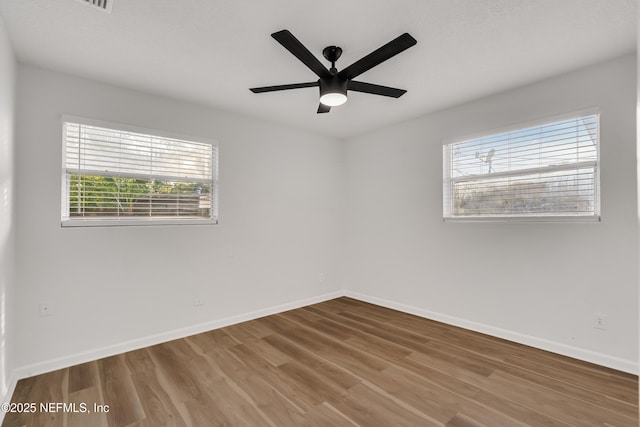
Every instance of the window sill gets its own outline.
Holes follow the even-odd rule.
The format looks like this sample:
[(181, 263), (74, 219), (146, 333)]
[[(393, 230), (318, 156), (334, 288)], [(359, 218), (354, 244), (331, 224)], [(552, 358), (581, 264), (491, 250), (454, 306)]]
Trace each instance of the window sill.
[(128, 218), (124, 219), (76, 219), (62, 220), (61, 225), (63, 228), (84, 227), (109, 227), (132, 226), (172, 226), (195, 225), (218, 225), (218, 219), (195, 219), (183, 218), (179, 219), (161, 218), (157, 218), (151, 219), (147, 218), (143, 219), (135, 219)]
[(601, 216), (597, 216), (551, 216), (529, 217), (499, 217), (495, 216), (491, 217), (444, 217), (442, 222), (450, 222), (454, 223), (463, 222), (475, 222), (518, 223), (587, 223), (602, 222)]

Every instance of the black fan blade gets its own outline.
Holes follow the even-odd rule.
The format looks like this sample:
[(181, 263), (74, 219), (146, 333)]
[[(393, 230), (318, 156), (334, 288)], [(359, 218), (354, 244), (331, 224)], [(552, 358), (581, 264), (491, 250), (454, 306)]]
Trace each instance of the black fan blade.
[(339, 72), (337, 75), (344, 79), (350, 80), (370, 69), (389, 59), (416, 44), (417, 42), (412, 36), (407, 33), (405, 33), (347, 67)]
[(254, 88), (249, 89), (254, 93), (260, 93), (277, 91), (284, 90), (303, 88), (312, 87), (316, 87), (319, 85), (318, 81), (315, 82), (301, 83), (281, 85), (270, 86)]
[(348, 90), (372, 94), (385, 96), (389, 97), (398, 98), (408, 91), (400, 89), (379, 85), (355, 81), (349, 81), (347, 85)]
[(317, 113), (326, 113), (330, 112), (331, 108), (330, 106), (327, 106), (321, 103), (319, 103), (319, 107), (318, 108)]
[(331, 78), (331, 74), (327, 68), (297, 39), (287, 30), (282, 30), (271, 34), (271, 36), (294, 55), (310, 69), (320, 78)]

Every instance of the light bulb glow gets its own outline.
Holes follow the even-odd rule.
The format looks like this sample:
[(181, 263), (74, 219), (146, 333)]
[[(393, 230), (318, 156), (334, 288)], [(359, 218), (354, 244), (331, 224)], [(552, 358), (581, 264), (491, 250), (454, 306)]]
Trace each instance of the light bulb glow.
[(340, 93), (326, 93), (320, 97), (320, 103), (330, 107), (338, 106), (344, 104), (347, 100), (347, 95)]

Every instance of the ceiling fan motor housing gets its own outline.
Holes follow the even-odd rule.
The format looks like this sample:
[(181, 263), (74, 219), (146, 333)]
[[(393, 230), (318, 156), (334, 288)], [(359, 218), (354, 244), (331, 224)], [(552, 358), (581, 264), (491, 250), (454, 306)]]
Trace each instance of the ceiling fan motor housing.
[(347, 98), (347, 80), (339, 77), (338, 75), (334, 75), (328, 79), (319, 79), (320, 98), (320, 102), (328, 106), (335, 106), (343, 104)]

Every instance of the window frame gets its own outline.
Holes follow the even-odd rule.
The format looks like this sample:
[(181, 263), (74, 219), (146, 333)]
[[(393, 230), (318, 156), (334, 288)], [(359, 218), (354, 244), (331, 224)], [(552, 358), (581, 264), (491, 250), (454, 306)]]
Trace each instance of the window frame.
[[(445, 139), (442, 144), (443, 164), (443, 190), (442, 201), (443, 222), (576, 222), (580, 223), (587, 222), (602, 222), (601, 203), (601, 161), (600, 152), (601, 140), (600, 136), (601, 130), (601, 114), (599, 108), (594, 107), (520, 123), (501, 128), (460, 137)], [(534, 215), (530, 214), (506, 216), (495, 215), (491, 216), (454, 216), (453, 209), (452, 184), (457, 180), (451, 177), (450, 160), (447, 156), (447, 151), (452, 145), (476, 139), (487, 138), (502, 134), (519, 131), (592, 115), (596, 116), (597, 128), (596, 161), (583, 163), (591, 163), (594, 170), (594, 215)], [(519, 170), (492, 174), (492, 176), (513, 176), (524, 175), (541, 170), (543, 168), (531, 168), (527, 170)], [(577, 163), (565, 165), (559, 165), (554, 168), (545, 169), (544, 172), (552, 172), (573, 169)]]
[[(63, 114), (60, 121), (62, 158), (61, 169), (61, 224), (62, 228), (71, 227), (93, 227), (152, 226), (215, 225), (219, 224), (218, 201), (219, 197), (218, 190), (219, 158), (220, 150), (218, 140), (190, 135), (179, 134), (162, 130), (146, 128), (132, 125), (101, 120), (67, 114)], [(212, 161), (211, 204), (209, 218), (177, 217), (127, 217), (113, 218), (103, 217), (93, 218), (73, 217), (69, 215), (69, 198), (70, 190), (68, 185), (66, 161), (66, 143), (65, 126), (66, 122), (105, 128), (112, 130), (136, 133), (163, 138), (175, 139), (212, 145), (213, 150)]]

